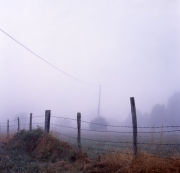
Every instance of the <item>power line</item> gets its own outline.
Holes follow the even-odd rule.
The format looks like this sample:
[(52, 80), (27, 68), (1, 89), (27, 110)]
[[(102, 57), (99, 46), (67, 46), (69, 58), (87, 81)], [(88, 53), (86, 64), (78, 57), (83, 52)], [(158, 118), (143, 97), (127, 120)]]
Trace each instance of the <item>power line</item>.
[(57, 70), (62, 73), (72, 78), (73, 78), (73, 79), (88, 85), (94, 86), (98, 86), (100, 85), (96, 85), (88, 83), (77, 78), (72, 76), (65, 72), (61, 70), (57, 67), (47, 61), (38, 55), (28, 48), (18, 41), (11, 36), (1, 29), (0, 30), (2, 32), (13, 40), (20, 45), (30, 52), (43, 61)]

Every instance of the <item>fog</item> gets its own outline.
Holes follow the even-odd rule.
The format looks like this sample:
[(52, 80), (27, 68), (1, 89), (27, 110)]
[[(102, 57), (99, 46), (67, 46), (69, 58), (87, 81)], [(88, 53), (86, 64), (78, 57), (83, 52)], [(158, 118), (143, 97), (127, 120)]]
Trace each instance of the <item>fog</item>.
[[(76, 119), (77, 112), (81, 112), (82, 120), (90, 121), (97, 117), (98, 113), (99, 85), (101, 85), (100, 116), (104, 117), (109, 124), (119, 125), (124, 124), (131, 124), (131, 116), (130, 97), (134, 97), (136, 105), (138, 121), (138, 126), (149, 125), (176, 124), (180, 119), (180, 51), (180, 5), (178, 0), (148, 0), (144, 1), (140, 0), (124, 0), (120, 1), (116, 0), (66, 1), (60, 1), (56, 0), (52, 1), (43, 0), (35, 1), (17, 1), (8, 0), (0, 2), (0, 113), (0, 122), (8, 121), (6, 119), (14, 120), (19, 116), (24, 118), (29, 117), (30, 112), (35, 116), (43, 116), (46, 110), (51, 110), (51, 115), (56, 116), (67, 117)], [(21, 46), (16, 42), (2, 32), (2, 30), (42, 58), (59, 69), (64, 72), (59, 71)], [(40, 118), (36, 121), (43, 122)], [(68, 124), (72, 124), (71, 120)]]

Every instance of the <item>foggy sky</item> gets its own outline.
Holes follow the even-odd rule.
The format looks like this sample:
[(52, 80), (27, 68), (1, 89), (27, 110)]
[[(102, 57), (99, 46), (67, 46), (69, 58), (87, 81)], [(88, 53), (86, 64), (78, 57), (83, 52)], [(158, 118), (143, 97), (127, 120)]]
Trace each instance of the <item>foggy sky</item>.
[[(5, 0), (0, 2), (0, 28), (40, 56), (63, 71), (79, 79), (89, 83), (102, 86), (100, 115), (115, 122), (124, 120), (128, 117), (130, 110), (130, 97), (135, 97), (136, 105), (141, 112), (150, 112), (151, 108), (156, 104), (167, 104), (168, 98), (175, 92), (180, 90), (180, 43), (180, 10), (178, 0), (148, 0), (144, 1), (140, 0), (133, 0), (111, 1), (103, 0), (97, 1), (93, 0), (89, 1), (60, 1), (56, 0), (52, 1), (43, 0), (35, 1), (19, 1)], [(2, 33), (0, 32), (0, 112), (1, 118), (4, 122), (8, 117), (13, 119), (22, 112), (27, 113), (27, 117), (31, 111), (35, 115), (44, 115), (45, 110), (51, 109), (53, 115), (67, 117), (76, 118), (76, 113), (81, 111), (83, 120), (90, 120), (97, 116), (98, 99), (99, 89), (97, 86), (90, 86), (75, 80), (61, 73), (32, 54)]]

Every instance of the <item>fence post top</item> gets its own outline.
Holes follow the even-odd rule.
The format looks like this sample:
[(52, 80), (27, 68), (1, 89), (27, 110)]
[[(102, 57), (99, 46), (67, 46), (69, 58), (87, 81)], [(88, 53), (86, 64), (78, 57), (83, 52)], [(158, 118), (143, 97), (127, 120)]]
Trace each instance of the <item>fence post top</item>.
[(78, 118), (81, 117), (81, 113), (78, 112), (77, 115)]
[(44, 110), (50, 112), (52, 111), (50, 110)]
[(134, 97), (130, 97), (130, 101), (133, 107), (134, 106), (135, 108), (135, 102)]
[(51, 116), (51, 110), (45, 110), (45, 116)]

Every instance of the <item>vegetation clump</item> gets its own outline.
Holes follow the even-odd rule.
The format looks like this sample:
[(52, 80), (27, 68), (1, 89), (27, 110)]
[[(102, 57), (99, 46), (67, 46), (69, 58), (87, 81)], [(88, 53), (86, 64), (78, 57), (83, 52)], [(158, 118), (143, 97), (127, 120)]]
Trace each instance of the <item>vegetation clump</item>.
[(17, 133), (15, 133), (13, 137), (2, 144), (0, 150), (0, 170), (3, 172), (7, 172), (32, 173), (40, 172), (45, 169), (48, 170), (52, 163), (63, 161), (71, 162), (73, 163), (76, 159), (76, 151), (66, 142), (64, 142), (56, 138), (51, 134), (48, 135), (44, 133), (42, 129), (38, 127), (38, 128), (31, 131), (23, 130)]
[(43, 130), (39, 127), (36, 129), (34, 129), (30, 131), (24, 129), (16, 133), (15, 134), (9, 141), (8, 143), (8, 147), (11, 148), (19, 150), (21, 150), (31, 153), (37, 146), (39, 142), (39, 140), (43, 135), (44, 134)]
[[(107, 126), (108, 124), (105, 118), (100, 116), (99, 116), (95, 118), (94, 118), (89, 125), (89, 129), (92, 130), (101, 130), (99, 131), (103, 130), (107, 130)], [(98, 124), (102, 124), (103, 125), (98, 125)]]

